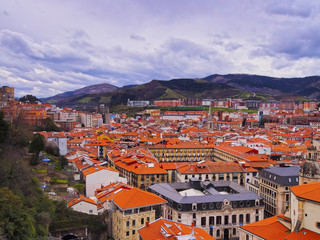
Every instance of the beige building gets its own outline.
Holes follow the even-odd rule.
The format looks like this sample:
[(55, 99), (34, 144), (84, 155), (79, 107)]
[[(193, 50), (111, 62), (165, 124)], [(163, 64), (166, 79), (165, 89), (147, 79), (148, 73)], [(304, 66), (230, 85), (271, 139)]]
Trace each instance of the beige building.
[(197, 142), (180, 142), (176, 144), (167, 144), (149, 145), (147, 146), (150, 151), (159, 162), (197, 162), (205, 160), (213, 160), (213, 156), (215, 144), (201, 144)]
[(160, 197), (152, 193), (146, 192), (134, 187), (130, 189), (120, 189), (110, 196), (114, 204), (114, 208), (112, 212), (112, 235), (114, 239), (119, 240), (139, 240), (139, 235), (137, 230), (144, 226), (145, 226), (146, 222), (151, 222), (160, 217), (161, 205), (166, 203), (166, 201)]
[(200, 182), (200, 180), (192, 177), (189, 182), (185, 182), (164, 184), (156, 184), (149, 187), (149, 191), (162, 197), (168, 202), (162, 207), (163, 217), (170, 220), (185, 224), (192, 224), (203, 229), (213, 237), (217, 239), (235, 239), (239, 237), (239, 233), (238, 228), (245, 224), (254, 222), (263, 219), (263, 210), (264, 212), (263, 200), (257, 195), (251, 192), (231, 181), (210, 181)]
[[(177, 170), (177, 182), (189, 182), (189, 178), (197, 178), (201, 180), (208, 181), (229, 180), (234, 182), (242, 186), (244, 186), (245, 181), (245, 177), (247, 173), (244, 168), (241, 167), (238, 163), (228, 162), (222, 162), (202, 161), (204, 162), (192, 163), (179, 167)], [(252, 174), (251, 172), (248, 174)]]
[(291, 198), (290, 203), (290, 208), (285, 213), (244, 226), (240, 228), (240, 240), (261, 240), (268, 239), (281, 240), (285, 239), (296, 240), (316, 240), (320, 239), (320, 182), (314, 182), (306, 184), (292, 187), (291, 186), (290, 191)]
[(264, 169), (260, 172), (259, 193), (260, 197), (264, 198), (265, 212), (264, 218), (266, 218), (284, 213), (289, 207), (290, 199), (290, 187), (294, 186), (299, 184), (299, 174), (300, 166), (293, 166), (279, 165), (281, 166), (268, 167)]

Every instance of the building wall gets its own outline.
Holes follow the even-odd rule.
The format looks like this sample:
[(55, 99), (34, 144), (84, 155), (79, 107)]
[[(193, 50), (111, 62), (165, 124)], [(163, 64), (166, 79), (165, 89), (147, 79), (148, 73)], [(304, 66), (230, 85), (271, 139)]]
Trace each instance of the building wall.
[(139, 174), (134, 174), (133, 172), (132, 177), (132, 185), (139, 188), (143, 190), (147, 190), (147, 188), (151, 185), (161, 183), (168, 183), (168, 174), (143, 174), (145, 175)]
[(252, 234), (252, 233), (247, 232), (242, 229), (239, 229), (239, 240), (266, 240), (263, 238), (261, 238), (257, 236)]
[(94, 195), (94, 193), (97, 188), (101, 188), (101, 186), (106, 186), (111, 183), (114, 182), (120, 182), (127, 183), (127, 179), (125, 178), (119, 177), (119, 173), (117, 172), (106, 170), (102, 170), (95, 172), (86, 176), (86, 196), (89, 197), (93, 197)]
[(265, 218), (273, 216), (284, 213), (285, 210), (289, 208), (290, 200), (290, 192), (289, 187), (291, 186), (283, 186), (281, 185), (264, 178), (260, 178), (260, 179), (259, 195), (264, 199), (265, 209)]
[(144, 226), (145, 226), (146, 222), (153, 222), (155, 219), (155, 210), (154, 210), (143, 212), (127, 214), (124, 213), (119, 210), (117, 210), (113, 212), (113, 222), (112, 226), (113, 230), (113, 238), (116, 240), (139, 240), (139, 235), (137, 230)]
[(52, 138), (48, 138), (48, 142), (53, 142), (58, 146), (60, 154), (62, 155), (66, 155), (68, 153), (67, 146), (67, 138), (61, 138), (63, 137), (56, 138), (58, 137), (54, 137)]
[(211, 148), (204, 148), (206, 147), (200, 148), (164, 148), (152, 146), (149, 146), (148, 148), (155, 158), (160, 162), (176, 162), (183, 161), (198, 162), (204, 160), (213, 160), (213, 155), (214, 151), (213, 147)]
[[(168, 219), (190, 225), (193, 221), (194, 225), (202, 228), (212, 236), (217, 239), (223, 239), (225, 229), (228, 229), (229, 233), (229, 238), (239, 236), (239, 226), (261, 220), (263, 219), (264, 206), (257, 206), (245, 208), (234, 209), (230, 206), (228, 207), (224, 207), (220, 210), (196, 211), (185, 212), (179, 211), (165, 204), (164, 209), (164, 217)], [(217, 217), (221, 217), (221, 222), (220, 225), (217, 221)], [(249, 214), (250, 219), (247, 223), (246, 219), (246, 215)], [(214, 224), (210, 224), (210, 217), (214, 219)], [(243, 217), (243, 221), (240, 223), (240, 215), (244, 216)], [(225, 216), (228, 216), (228, 223), (225, 222)], [(233, 215), (235, 215), (236, 220), (233, 224)], [(205, 225), (202, 224), (203, 219), (205, 219)], [(218, 236), (216, 231), (219, 230), (220, 234)], [(235, 229), (235, 234), (234, 234), (233, 229)], [(212, 228), (209, 227), (212, 226)]]
[(317, 227), (317, 223), (320, 223), (320, 218), (319, 220), (320, 212), (320, 203), (316, 202), (313, 202), (306, 200), (301, 199), (297, 198), (291, 191), (291, 198), (292, 198), (290, 211), (291, 215), (292, 223), (292, 228), (291, 230), (293, 231), (295, 226), (296, 226), (297, 221), (300, 220), (301, 224), (301, 228), (305, 228), (312, 231), (317, 233), (320, 234), (320, 228)]
[(239, 156), (234, 155), (230, 153), (223, 151), (219, 149), (215, 148), (214, 153), (214, 161), (218, 162), (227, 161), (233, 161), (231, 162), (238, 161), (243, 161), (243, 158)]
[(181, 174), (178, 170), (177, 175), (177, 182), (189, 182), (189, 179), (194, 177), (204, 181), (204, 180), (209, 181), (225, 180), (229, 180), (234, 182), (242, 186), (244, 185), (244, 177), (246, 173), (244, 172), (235, 172), (207, 173), (199, 173), (185, 174)]
[(71, 207), (74, 211), (82, 212), (88, 214), (98, 215), (97, 207), (98, 206), (84, 201), (82, 201), (76, 204)]

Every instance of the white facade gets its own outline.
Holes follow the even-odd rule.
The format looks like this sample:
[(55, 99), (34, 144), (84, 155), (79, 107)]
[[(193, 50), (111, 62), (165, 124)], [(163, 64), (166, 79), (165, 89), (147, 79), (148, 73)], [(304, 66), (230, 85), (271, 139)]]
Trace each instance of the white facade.
[(48, 137), (48, 142), (53, 142), (58, 146), (60, 154), (62, 155), (66, 155), (68, 153), (67, 144), (67, 138), (65, 137), (58, 136), (60, 137)]
[(92, 127), (92, 115), (87, 113), (81, 113), (80, 116), (80, 120), (82, 124), (84, 124), (85, 127)]
[(97, 215), (98, 215), (97, 205), (92, 203), (87, 202), (83, 200), (79, 202), (72, 206), (70, 207), (75, 211), (76, 211), (88, 214)]
[(248, 147), (258, 150), (258, 154), (262, 154), (271, 155), (271, 147), (268, 146), (261, 143), (246, 143), (245, 146)]
[(90, 174), (86, 176), (86, 196), (89, 197), (93, 197), (96, 189), (109, 185), (111, 183), (116, 182), (120, 182), (127, 183), (127, 179), (119, 176), (119, 173), (115, 171), (104, 169), (97, 171)]
[(163, 115), (162, 119), (165, 120), (178, 121), (189, 120), (187, 119), (194, 120), (198, 120), (200, 119), (198, 118), (203, 116), (200, 114), (186, 114), (184, 115)]

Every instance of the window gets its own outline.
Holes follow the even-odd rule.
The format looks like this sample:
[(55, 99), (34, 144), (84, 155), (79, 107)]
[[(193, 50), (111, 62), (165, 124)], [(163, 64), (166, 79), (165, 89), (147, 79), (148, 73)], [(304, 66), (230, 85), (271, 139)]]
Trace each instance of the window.
[(126, 223), (127, 228), (128, 227), (130, 226), (130, 222), (128, 220)]
[(206, 217), (202, 217), (201, 220), (201, 226), (206, 226)]
[(218, 237), (220, 237), (220, 230), (218, 228), (216, 235)]
[(144, 224), (144, 218), (141, 218), (141, 224)]
[(257, 210), (256, 208), (256, 214), (260, 213), (259, 212), (258, 208)]
[(216, 219), (216, 223), (217, 225), (221, 225), (221, 216), (217, 216)]
[(224, 218), (224, 223), (225, 225), (229, 224), (229, 216), (226, 215)]
[(210, 226), (214, 225), (214, 218), (215, 217), (211, 216), (209, 218), (209, 225), (212, 225)]
[(246, 240), (249, 240), (249, 236), (250, 235), (246, 234)]
[(320, 228), (320, 222), (316, 222), (316, 226), (319, 230)]
[(236, 228), (233, 228), (233, 235), (236, 235)]
[(250, 223), (250, 214), (246, 214), (246, 223)]
[(132, 235), (135, 235), (135, 230), (132, 230)]
[(178, 214), (178, 219), (182, 218), (181, 217), (181, 214), (179, 212)]
[(148, 217), (147, 217), (147, 222), (151, 223), (150, 222), (150, 218)]
[(93, 213), (93, 210), (89, 210), (89, 213)]
[(132, 220), (132, 226), (135, 226), (135, 220)]
[(219, 173), (219, 180), (224, 180), (224, 173)]
[(193, 203), (192, 206), (192, 210), (195, 210), (193, 211), (197, 210), (197, 203)]
[(232, 224), (236, 224), (236, 215), (232, 215)]
[(259, 216), (256, 216), (255, 219), (256, 222), (259, 221)]
[(290, 201), (290, 195), (288, 194), (286, 194), (286, 201)]
[(196, 213), (193, 213), (193, 217), (195, 220), (196, 216)]
[(239, 223), (242, 224), (243, 224), (243, 214), (240, 214), (239, 217)]
[(128, 230), (126, 233), (126, 236), (130, 236), (128, 235), (130, 234)]

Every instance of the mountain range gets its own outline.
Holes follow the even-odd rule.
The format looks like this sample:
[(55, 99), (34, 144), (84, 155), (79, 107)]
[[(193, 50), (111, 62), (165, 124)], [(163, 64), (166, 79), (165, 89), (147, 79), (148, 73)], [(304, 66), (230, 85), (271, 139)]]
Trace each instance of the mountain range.
[(274, 99), (278, 100), (283, 99), (287, 100), (320, 99), (320, 76), (314, 76), (299, 78), (278, 78), (265, 76), (242, 74), (233, 74), (221, 75), (215, 74), (203, 78), (191, 79), (192, 78), (165, 80), (155, 80), (139, 85), (131, 85), (120, 88), (106, 83), (93, 85), (76, 90), (67, 92), (43, 99), (42, 101), (62, 106), (86, 105), (101, 104), (113, 105), (126, 104), (128, 99), (133, 100), (144, 100), (153, 101), (159, 99), (164, 99), (205, 98), (216, 99), (229, 97), (247, 99), (259, 99), (263, 100)]

